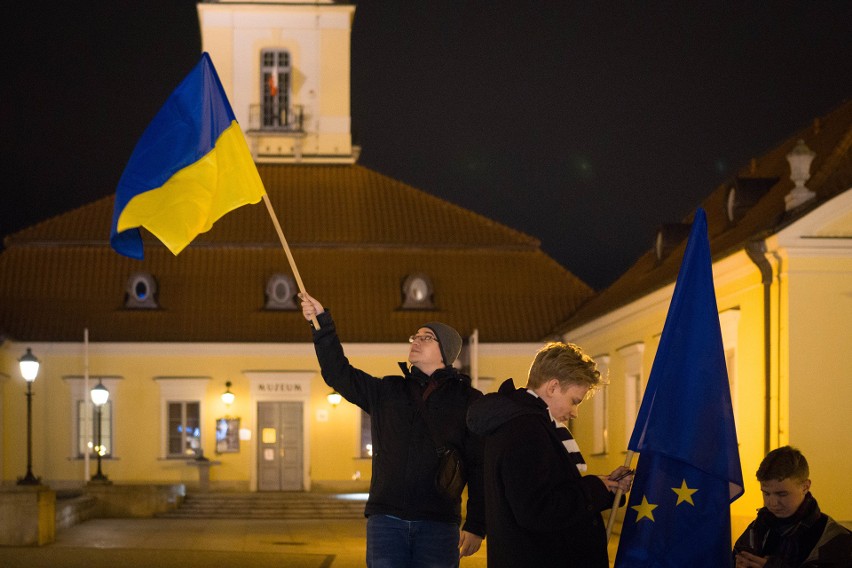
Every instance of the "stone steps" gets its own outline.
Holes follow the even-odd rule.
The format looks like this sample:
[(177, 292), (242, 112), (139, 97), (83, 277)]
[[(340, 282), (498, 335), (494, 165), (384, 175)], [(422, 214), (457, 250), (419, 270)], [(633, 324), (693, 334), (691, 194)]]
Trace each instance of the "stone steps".
[(284, 520), (301, 519), (354, 519), (363, 518), (366, 495), (360, 494), (354, 495), (303, 493), (191, 493), (186, 496), (183, 502), (177, 509), (156, 515), (160, 518), (237, 519), (280, 519)]

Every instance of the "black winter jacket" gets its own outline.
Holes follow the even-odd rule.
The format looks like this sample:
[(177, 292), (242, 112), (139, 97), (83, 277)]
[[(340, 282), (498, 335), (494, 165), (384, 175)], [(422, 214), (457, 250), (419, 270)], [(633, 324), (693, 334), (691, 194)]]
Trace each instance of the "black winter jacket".
[(404, 376), (388, 376), (380, 379), (353, 367), (345, 356), (329, 312), (325, 311), (317, 317), (321, 329), (312, 331), (315, 347), (324, 381), (350, 402), (358, 406), (370, 415), (373, 450), (372, 481), (364, 515), (381, 514), (394, 516), (407, 520), (426, 520), (461, 523), (461, 499), (450, 499), (437, 491), (435, 483), (438, 461), (436, 447), (414, 397), (421, 396), (429, 379), (439, 382), (423, 404), (438, 435), (461, 451), (467, 476), (468, 502), (464, 530), (485, 537), (485, 521), (482, 466), (483, 444), (481, 438), (468, 431), (465, 422), (468, 406), (483, 394), (471, 386), (470, 378), (451, 367), (440, 369), (429, 378), (414, 366), (410, 372), (405, 364), (399, 363)]
[(612, 507), (613, 495), (596, 476), (582, 476), (557, 435), (544, 402), (522, 389), (515, 389), (511, 379), (502, 384), (498, 392), (486, 395), (470, 407), (467, 424), (474, 432), (485, 436), (485, 468), (486, 514), (489, 533), (487, 541), (487, 559), (489, 568), (533, 566), (537, 568), (558, 567), (608, 568), (606, 533), (601, 511)]

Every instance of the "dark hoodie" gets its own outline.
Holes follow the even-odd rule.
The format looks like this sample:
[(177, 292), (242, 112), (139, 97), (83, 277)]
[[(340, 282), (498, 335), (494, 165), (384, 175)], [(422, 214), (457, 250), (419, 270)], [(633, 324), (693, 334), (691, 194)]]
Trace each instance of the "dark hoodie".
[(442, 440), (460, 450), (464, 461), (468, 488), (467, 517), (463, 529), (484, 538), (485, 530), (482, 461), (482, 440), (467, 429), (465, 419), (469, 404), (483, 394), (471, 386), (470, 378), (449, 366), (436, 371), (429, 377), (415, 367), (410, 370), (401, 362), (402, 376), (388, 376), (380, 379), (353, 367), (345, 356), (328, 310), (316, 316), (321, 328), (312, 332), (323, 379), (348, 401), (358, 406), (370, 415), (373, 450), (372, 478), (365, 515), (381, 514), (394, 516), (407, 520), (425, 520), (461, 523), (461, 500), (449, 498), (438, 492), (434, 481), (439, 462), (435, 443), (420, 413), (415, 396), (421, 396), (430, 382), (435, 383), (424, 403), (425, 411)]
[(544, 401), (521, 388), (516, 389), (510, 378), (502, 384), (498, 392), (486, 395), (472, 404), (468, 412), (467, 423), (472, 432), (485, 436), (485, 485), (486, 519), (488, 527), (487, 552), (489, 568), (514, 568), (518, 566), (608, 568), (606, 532), (600, 512), (612, 506), (613, 495), (597, 476), (581, 476), (557, 434)]

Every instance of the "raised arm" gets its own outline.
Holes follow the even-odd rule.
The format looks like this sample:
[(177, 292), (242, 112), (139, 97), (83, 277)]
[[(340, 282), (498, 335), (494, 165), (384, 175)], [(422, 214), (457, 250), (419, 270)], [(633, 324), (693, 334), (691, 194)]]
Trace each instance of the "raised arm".
[(339, 393), (348, 401), (360, 407), (369, 413), (378, 391), (380, 379), (352, 366), (344, 353), (330, 312), (325, 310), (321, 303), (304, 291), (300, 295), (303, 315), (308, 322), (315, 317), (320, 325), (319, 329), (312, 329), (313, 340), (322, 376), (325, 382)]

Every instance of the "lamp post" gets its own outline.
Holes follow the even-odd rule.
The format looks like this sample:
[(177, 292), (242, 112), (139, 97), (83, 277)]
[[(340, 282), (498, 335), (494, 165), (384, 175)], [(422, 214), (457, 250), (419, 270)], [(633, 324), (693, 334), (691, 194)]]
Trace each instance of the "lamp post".
[(32, 384), (37, 376), (39, 368), (39, 361), (32, 353), (29, 347), (26, 352), (19, 360), (20, 371), (27, 384), (27, 471), (25, 477), (18, 479), (17, 485), (40, 485), (40, 480), (32, 474)]
[(103, 451), (102, 442), (102, 407), (108, 400), (109, 396), (109, 392), (102, 384), (100, 379), (98, 385), (92, 388), (90, 392), (91, 399), (97, 410), (97, 444), (96, 448), (97, 460), (97, 470), (96, 474), (92, 476), (92, 481), (101, 482), (108, 482), (107, 476), (102, 473), (101, 464)]

